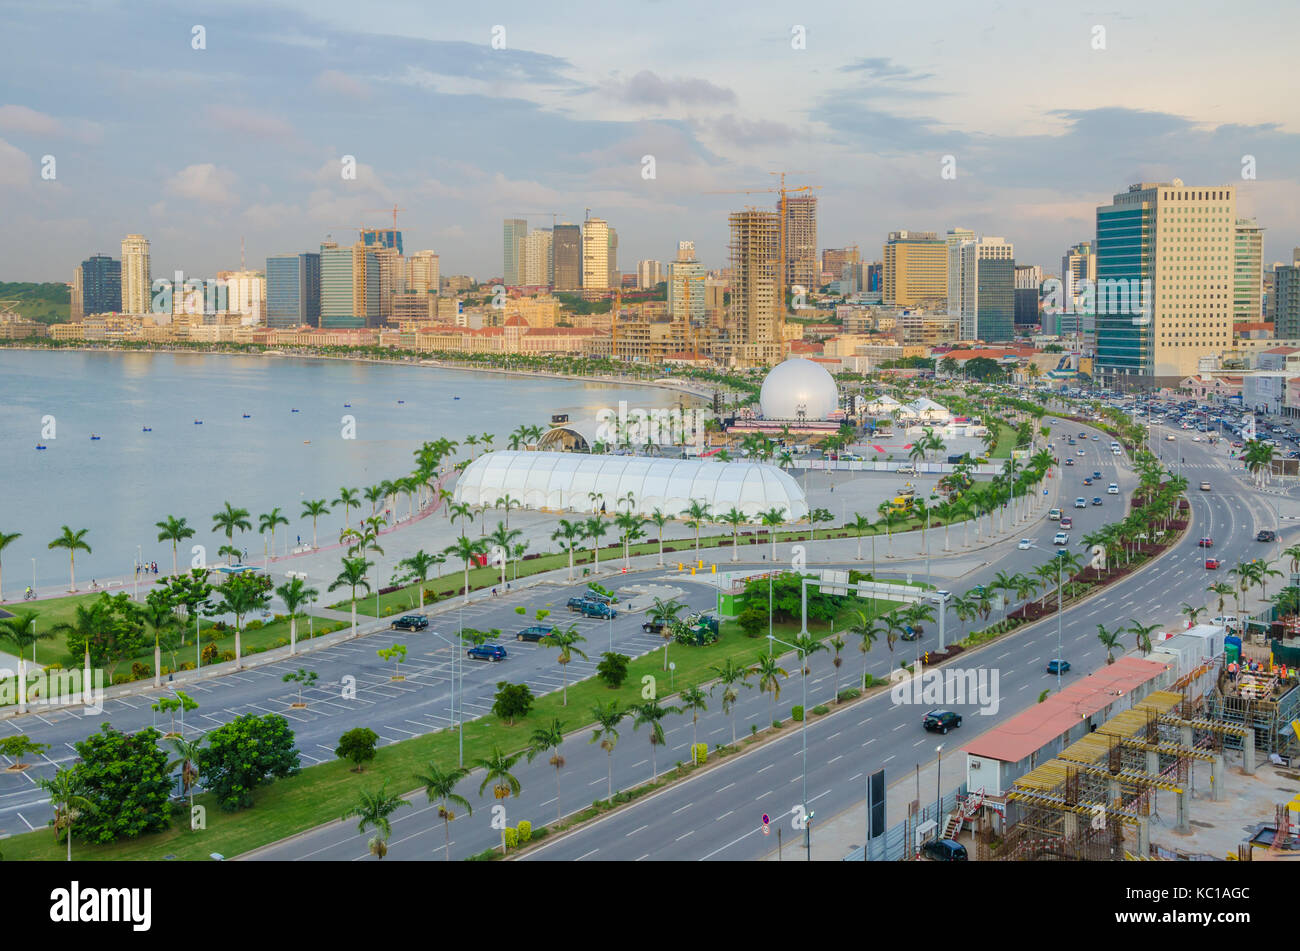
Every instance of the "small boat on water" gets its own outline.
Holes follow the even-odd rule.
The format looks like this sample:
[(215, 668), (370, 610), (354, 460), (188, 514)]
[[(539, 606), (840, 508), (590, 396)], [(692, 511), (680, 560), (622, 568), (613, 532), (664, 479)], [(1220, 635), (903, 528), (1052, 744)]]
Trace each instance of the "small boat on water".
[(35, 448), (37, 450), (46, 450), (48, 447), (44, 445), (36, 445)]
[(244, 414), (243, 413), (242, 418), (247, 419), (251, 418), (251, 414)]
[(195, 421), (194, 419), (194, 425), (202, 425), (204, 421), (200, 420), (196, 419)]
[(351, 402), (343, 404), (345, 408), (351, 408), (352, 404), (350, 403)]
[(101, 436), (97, 434), (92, 433), (90, 436), (91, 441), (92, 440), (100, 440)]
[(397, 403), (399, 404), (403, 404), (406, 402), (403, 400), (398, 400)]
[(150, 427), (142, 427), (142, 432), (152, 432), (152, 428)]
[(453, 396), (454, 401), (455, 400), (459, 400), (461, 398), (458, 396)]
[(293, 413), (297, 413), (300, 411), (296, 408), (292, 408), (291, 411)]

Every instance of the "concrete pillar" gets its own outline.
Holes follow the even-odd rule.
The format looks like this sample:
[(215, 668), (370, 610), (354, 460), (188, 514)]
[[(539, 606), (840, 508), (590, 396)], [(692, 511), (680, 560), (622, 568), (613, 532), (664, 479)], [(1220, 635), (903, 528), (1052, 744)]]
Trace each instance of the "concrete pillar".
[(1109, 803), (1115, 803), (1120, 801), (1121, 795), (1121, 786), (1118, 780), (1107, 780), (1108, 797)]
[(1154, 751), (1146, 751), (1146, 773), (1153, 775), (1159, 775), (1159, 754)]
[(1064, 836), (1067, 839), (1072, 839), (1076, 837), (1078, 832), (1078, 815), (1068, 811), (1064, 813), (1064, 824), (1063, 822)]
[(1176, 794), (1176, 822), (1175, 831), (1186, 833), (1190, 831), (1188, 811), (1188, 792), (1184, 789)]
[(1183, 725), (1180, 727), (1181, 739), (1181, 745), (1189, 749), (1195, 747), (1193, 728), (1189, 725)]
[(1247, 775), (1253, 775), (1255, 771), (1255, 735), (1253, 729), (1247, 729), (1246, 734), (1243, 740), (1243, 772)]
[(1221, 754), (1217, 754), (1211, 764), (1211, 775), (1212, 797), (1213, 801), (1222, 801), (1225, 795), (1223, 787), (1226, 776), (1224, 758)]
[(1138, 855), (1143, 856), (1148, 855), (1150, 846), (1149, 839), (1149, 817), (1139, 817), (1137, 825), (1137, 847)]

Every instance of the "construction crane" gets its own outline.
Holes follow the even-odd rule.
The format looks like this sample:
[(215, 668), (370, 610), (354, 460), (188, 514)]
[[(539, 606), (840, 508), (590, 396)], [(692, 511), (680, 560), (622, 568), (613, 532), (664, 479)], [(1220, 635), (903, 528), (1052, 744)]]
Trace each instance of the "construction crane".
[(387, 213), (391, 212), (393, 220), (392, 231), (397, 232), (397, 215), (399, 211), (404, 211), (407, 209), (402, 209), (395, 205), (390, 209), (369, 209), (364, 213), (378, 213), (380, 212)]
[(779, 210), (779, 248), (780, 260), (778, 270), (778, 298), (783, 314), (785, 310), (786, 271), (788, 266), (786, 246), (786, 225), (787, 205), (786, 200), (790, 194), (819, 190), (822, 186), (808, 186), (787, 187), (785, 181), (786, 171), (768, 173), (781, 177), (777, 188), (763, 188), (721, 191), (709, 191), (704, 194), (745, 194), (774, 193), (780, 195)]
[(534, 217), (538, 217), (546, 215), (550, 215), (553, 220), (553, 230), (556, 225), (559, 213), (554, 211), (549, 212), (535, 212), (511, 213), (516, 217), (521, 217), (525, 218)]

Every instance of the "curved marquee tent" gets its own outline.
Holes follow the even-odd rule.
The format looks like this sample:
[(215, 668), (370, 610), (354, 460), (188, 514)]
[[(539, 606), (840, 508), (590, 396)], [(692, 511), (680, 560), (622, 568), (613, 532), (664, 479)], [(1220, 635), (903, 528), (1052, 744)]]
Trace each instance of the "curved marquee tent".
[(806, 518), (809, 510), (804, 493), (792, 477), (774, 465), (746, 462), (722, 462), (703, 459), (667, 459), (633, 456), (507, 450), (488, 453), (470, 463), (459, 478), (454, 491), (454, 502), (493, 506), (506, 494), (530, 509), (592, 511), (591, 493), (602, 493), (608, 511), (616, 511), (617, 500), (631, 493), (638, 513), (648, 515), (656, 508), (677, 517), (695, 500), (707, 502), (715, 516), (735, 507), (757, 522), (760, 513), (777, 507), (785, 511), (788, 522)]

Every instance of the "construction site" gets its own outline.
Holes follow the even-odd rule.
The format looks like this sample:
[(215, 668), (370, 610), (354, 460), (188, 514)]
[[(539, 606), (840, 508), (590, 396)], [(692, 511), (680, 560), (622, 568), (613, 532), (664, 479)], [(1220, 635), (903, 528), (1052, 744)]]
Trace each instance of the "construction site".
[(1185, 860), (1300, 861), (1300, 748), (1295, 744), (1300, 693), (1294, 669), (1263, 659), (1252, 664), (1247, 653), (1240, 664), (1225, 665), (1223, 655), (1201, 660), (1171, 683), (1180, 666), (1170, 662), (1166, 675), (1152, 678), (1140, 689), (1103, 685), (1100, 692), (1116, 699), (1129, 690), (1129, 703), (1100, 711), (1105, 717), (1095, 724), (1085, 695), (1053, 697), (1029, 712), (1026, 724), (1006, 723), (999, 730), (1020, 741), (1030, 721), (1051, 733), (1053, 716), (1064, 712), (1079, 725), (1027, 757), (1008, 762), (1003, 755), (1022, 757), (1024, 745), (1001, 754), (998, 736), (977, 740), (966, 752), (986, 771), (992, 759), (1009, 782), (989, 791), (971, 783), (946, 820), (945, 837), (959, 837), (968, 824), (971, 858), (978, 861), (1084, 861)]

